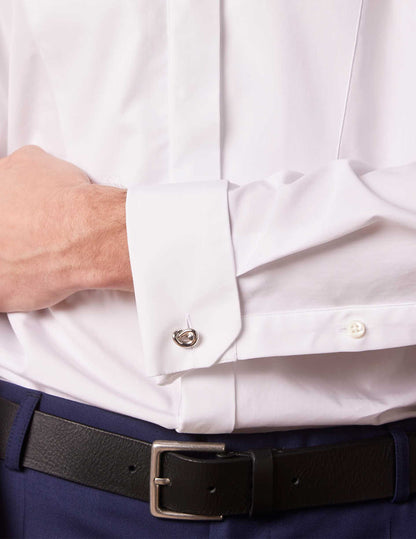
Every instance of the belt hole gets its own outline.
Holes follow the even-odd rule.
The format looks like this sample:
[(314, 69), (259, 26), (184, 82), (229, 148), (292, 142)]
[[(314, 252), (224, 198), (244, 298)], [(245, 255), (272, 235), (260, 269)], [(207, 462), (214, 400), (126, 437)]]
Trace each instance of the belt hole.
[(300, 478), (298, 477), (293, 477), (291, 481), (292, 485), (296, 487), (299, 486), (300, 482)]
[(214, 494), (216, 491), (216, 487), (214, 486), (209, 486), (208, 489), (207, 489), (210, 494)]
[(128, 468), (128, 469), (130, 473), (134, 473), (138, 470), (137, 469), (136, 465), (132, 464), (133, 465), (129, 465)]

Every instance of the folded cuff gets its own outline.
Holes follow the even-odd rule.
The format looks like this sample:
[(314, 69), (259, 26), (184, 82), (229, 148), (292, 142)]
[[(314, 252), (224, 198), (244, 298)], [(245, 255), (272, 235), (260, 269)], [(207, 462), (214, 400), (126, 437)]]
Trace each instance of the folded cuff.
[[(159, 383), (165, 383), (173, 379), (170, 375), (213, 365), (221, 358), (239, 334), (241, 327), (241, 317), (230, 228), (228, 205), (228, 182), (222, 180), (214, 181), (205, 181), (162, 184), (148, 186), (139, 184), (128, 189), (126, 205), (126, 220), (128, 241), (144, 361), (143, 370), (147, 376), (160, 376)], [(175, 343), (172, 337), (174, 330), (185, 329), (188, 325), (199, 333), (199, 341), (194, 347), (186, 348)]]

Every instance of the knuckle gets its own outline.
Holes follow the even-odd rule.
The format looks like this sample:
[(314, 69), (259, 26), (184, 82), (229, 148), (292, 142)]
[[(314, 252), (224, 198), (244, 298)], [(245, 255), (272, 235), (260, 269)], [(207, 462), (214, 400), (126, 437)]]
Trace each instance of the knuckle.
[(9, 157), (13, 159), (18, 158), (16, 159), (23, 158), (26, 156), (33, 156), (40, 153), (41, 152), (43, 152), (42, 148), (36, 145), (30, 145), (25, 145), (12, 152)]
[[(37, 145), (31, 144), (27, 144), (29, 145), (25, 145), (20, 148), (21, 151), (26, 153), (29, 152), (34, 152), (43, 151), (41, 147)], [(17, 151), (19, 151), (18, 149)]]

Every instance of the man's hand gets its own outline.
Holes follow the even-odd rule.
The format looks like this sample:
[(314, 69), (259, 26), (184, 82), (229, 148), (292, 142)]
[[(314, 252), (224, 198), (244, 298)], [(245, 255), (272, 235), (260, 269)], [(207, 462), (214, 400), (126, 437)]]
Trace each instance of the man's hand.
[(93, 185), (86, 174), (74, 165), (54, 157), (35, 146), (25, 146), (7, 157), (0, 160), (0, 312), (29, 311), (52, 306), (75, 292), (90, 288), (110, 288), (129, 291), (133, 290), (127, 243), (125, 220), (125, 204), (126, 190), (117, 188)]

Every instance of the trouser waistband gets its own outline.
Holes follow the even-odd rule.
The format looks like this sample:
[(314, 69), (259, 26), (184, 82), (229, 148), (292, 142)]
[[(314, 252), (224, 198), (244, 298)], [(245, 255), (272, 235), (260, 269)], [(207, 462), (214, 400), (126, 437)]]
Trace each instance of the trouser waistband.
[[(5, 383), (0, 383), (2, 434), (0, 454), (10, 468), (30, 467), (65, 479), (146, 501), (154, 494), (153, 507), (162, 511), (210, 517), (238, 514), (255, 514), (297, 508), (391, 497), (396, 501), (404, 501), (409, 493), (416, 491), (416, 463), (414, 458), (416, 447), (416, 420), (406, 420), (379, 427), (343, 427), (242, 435), (188, 436), (164, 429), (146, 422)], [(213, 447), (220, 455), (209, 459), (200, 454), (190, 457), (176, 451), (208, 449), (208, 446), (194, 446), (195, 441), (225, 444), (225, 452), (218, 445)], [(161, 445), (150, 445), (157, 438), (180, 443), (175, 451), (170, 450), (163, 459), (157, 455)], [(150, 463), (152, 454), (156, 467), (151, 474)]]

